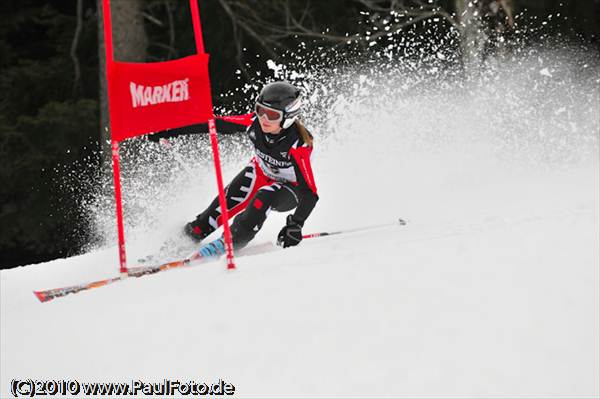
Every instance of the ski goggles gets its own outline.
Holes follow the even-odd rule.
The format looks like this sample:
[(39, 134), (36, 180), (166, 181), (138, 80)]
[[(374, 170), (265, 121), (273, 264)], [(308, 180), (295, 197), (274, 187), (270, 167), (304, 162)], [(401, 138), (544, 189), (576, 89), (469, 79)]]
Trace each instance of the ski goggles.
[(255, 108), (255, 112), (258, 117), (266, 116), (267, 120), (274, 122), (280, 122), (283, 118), (283, 112), (279, 110), (272, 108), (266, 106), (258, 103), (256, 103)]

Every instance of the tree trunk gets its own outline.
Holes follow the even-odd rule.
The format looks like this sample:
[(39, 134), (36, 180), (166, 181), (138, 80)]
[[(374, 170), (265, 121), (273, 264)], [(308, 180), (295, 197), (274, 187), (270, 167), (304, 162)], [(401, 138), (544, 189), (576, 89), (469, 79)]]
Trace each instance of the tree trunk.
[(465, 71), (467, 75), (471, 75), (479, 70), (487, 56), (508, 51), (506, 37), (514, 28), (515, 0), (454, 0), (457, 22), (460, 32), (462, 58)]
[(99, 69), (99, 83), (100, 99), (99, 103), (100, 109), (100, 129), (99, 133), (100, 147), (102, 151), (104, 164), (109, 165), (111, 151), (110, 146), (109, 119), (109, 114), (107, 90), (106, 69), (106, 61), (105, 46), (104, 29), (102, 0), (97, 0), (98, 28), (98, 33)]
[(140, 0), (112, 0), (111, 11), (113, 30), (113, 42), (115, 59), (126, 62), (144, 62), (146, 58), (148, 42), (148, 38), (144, 28), (143, 13), (142, 15), (144, 1)]
[[(113, 46), (114, 58), (119, 61), (130, 62), (144, 62), (146, 58), (146, 52), (148, 44), (148, 38), (144, 28), (144, 24), (142, 12), (144, 2), (140, 0), (111, 0), (111, 13), (113, 36)], [(102, 0), (97, 0), (98, 18), (99, 65), (100, 93), (100, 112), (101, 116), (100, 139), (105, 162), (111, 162), (111, 157), (108, 100), (106, 74), (106, 62)]]
[(480, 4), (482, 0), (455, 0), (455, 4), (456, 16), (460, 32), (461, 48), (463, 64), (466, 73), (469, 75), (477, 72), (483, 61), (484, 49), (488, 38), (483, 24)]

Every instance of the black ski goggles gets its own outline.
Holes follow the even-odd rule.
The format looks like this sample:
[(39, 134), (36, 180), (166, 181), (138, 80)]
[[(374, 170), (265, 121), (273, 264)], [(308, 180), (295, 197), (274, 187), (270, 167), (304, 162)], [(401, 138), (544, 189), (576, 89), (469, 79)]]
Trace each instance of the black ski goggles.
[(280, 122), (283, 118), (283, 112), (279, 110), (272, 108), (266, 106), (258, 103), (256, 103), (255, 107), (255, 111), (256, 115), (260, 118), (261, 117), (266, 116), (267, 120), (274, 122)]

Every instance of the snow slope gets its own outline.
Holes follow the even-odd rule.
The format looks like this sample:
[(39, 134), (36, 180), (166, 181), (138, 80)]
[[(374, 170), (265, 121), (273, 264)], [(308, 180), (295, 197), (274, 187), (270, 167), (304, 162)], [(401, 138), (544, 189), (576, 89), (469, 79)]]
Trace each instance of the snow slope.
[[(226, 271), (222, 261), (126, 281), (40, 304), (31, 291), (54, 288), (116, 275), (117, 255), (110, 231), (107, 245), (76, 257), (1, 271), (1, 360), (0, 397), (9, 397), (11, 379), (75, 379), (86, 382), (177, 379), (213, 382), (221, 378), (235, 385), (236, 395), (244, 397), (596, 397), (600, 394), (599, 253), (598, 73), (579, 84), (569, 79), (569, 66), (551, 65), (547, 74), (540, 74), (536, 59), (533, 68), (515, 66), (493, 82), (470, 88), (458, 83), (433, 91), (424, 88), (403, 92), (401, 82), (390, 94), (381, 89), (379, 75), (355, 75), (347, 92), (339, 91), (331, 102), (333, 111), (315, 130), (328, 131), (317, 150), (315, 166), (321, 199), (304, 232), (342, 229), (407, 218), (409, 225), (307, 240), (295, 248), (238, 258), (236, 271)], [(134, 226), (128, 229), (130, 261), (147, 253), (197, 212), (215, 193), (210, 172), (191, 162), (198, 183), (160, 203), (159, 215), (170, 215), (153, 233)], [(286, 215), (273, 214), (255, 241), (273, 240)], [(149, 186), (137, 174), (125, 182), (140, 193)], [(224, 170), (230, 178), (246, 158), (233, 159)], [(169, 183), (156, 184), (160, 190), (170, 190)]]

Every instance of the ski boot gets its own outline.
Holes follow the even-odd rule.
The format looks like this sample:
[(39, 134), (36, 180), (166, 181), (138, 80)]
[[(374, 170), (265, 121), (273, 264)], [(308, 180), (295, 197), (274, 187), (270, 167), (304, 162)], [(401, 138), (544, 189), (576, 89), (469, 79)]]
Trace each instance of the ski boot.
[(206, 244), (199, 248), (197, 252), (201, 258), (219, 257), (225, 253), (225, 245), (223, 237)]

